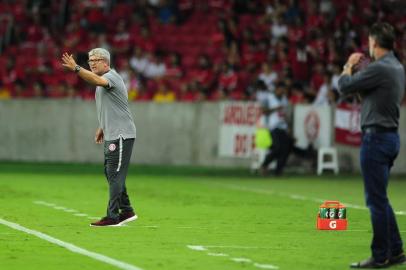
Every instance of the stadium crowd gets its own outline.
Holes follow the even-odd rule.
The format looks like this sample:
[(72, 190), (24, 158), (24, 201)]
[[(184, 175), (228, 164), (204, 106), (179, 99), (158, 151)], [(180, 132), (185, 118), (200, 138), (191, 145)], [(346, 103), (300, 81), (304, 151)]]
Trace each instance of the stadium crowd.
[(290, 104), (303, 103), (327, 104), (335, 102), (334, 89), (345, 60), (351, 52), (368, 52), (367, 44), (368, 28), (374, 21), (387, 21), (396, 27), (398, 40), (397, 55), (406, 65), (406, 16), (402, 1), (364, 0), (259, 0), (255, 1), (235, 0), (78, 0), (53, 1), (48, 0), (2, 0), (0, 5), (0, 98), (71, 98), (94, 99), (94, 89), (87, 87), (75, 74), (62, 69), (60, 58), (63, 52), (73, 53), (79, 64), (87, 68), (87, 54), (90, 49), (100, 47), (108, 49), (113, 55), (113, 65), (124, 79), (128, 88), (130, 100), (163, 102), (182, 101), (255, 100), (263, 93), (274, 90), (276, 85), (283, 86)]

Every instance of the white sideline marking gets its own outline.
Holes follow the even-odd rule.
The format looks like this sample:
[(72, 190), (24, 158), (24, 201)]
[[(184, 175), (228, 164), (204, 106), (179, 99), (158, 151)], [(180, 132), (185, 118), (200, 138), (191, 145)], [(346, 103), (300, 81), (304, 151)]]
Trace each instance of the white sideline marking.
[(68, 208), (61, 206), (56, 206), (52, 208), (55, 208), (53, 209), (60, 210), (65, 210)]
[[(229, 184), (224, 184), (210, 183), (211, 185), (215, 185), (235, 190), (252, 192), (254, 193), (270, 195), (275, 195), (283, 197), (287, 197), (296, 200), (300, 200), (311, 201), (319, 203), (323, 203), (326, 199), (308, 197), (300, 195), (295, 194), (291, 194), (280, 192), (276, 192), (272, 190), (267, 190), (252, 188), (250, 188), (242, 186)], [(341, 202), (348, 208), (350, 208), (364, 210), (368, 210), (368, 207), (353, 204), (344, 202)], [(395, 211), (393, 212), (397, 215), (406, 216), (406, 211)]]
[(49, 242), (55, 244), (68, 250), (72, 252), (80, 254), (102, 262), (108, 264), (112, 265), (118, 268), (126, 270), (143, 270), (138, 267), (106, 256), (101, 254), (86, 250), (70, 243), (63, 241), (45, 234), (38, 231), (32, 230), (15, 223), (10, 222), (0, 218), (0, 223), (13, 229), (27, 233)]
[(266, 264), (262, 264), (254, 263), (254, 266), (258, 268), (265, 269), (279, 269), (279, 267), (272, 265)]
[(78, 216), (82, 217), (89, 216), (87, 214), (81, 213), (78, 213), (74, 214), (74, 216)]
[(203, 251), (207, 250), (204, 246), (194, 245), (187, 245), (188, 248), (194, 250), (199, 251)]
[(228, 246), (214, 245), (210, 245), (208, 246), (204, 246), (207, 248), (222, 248), (239, 249), (270, 249), (267, 247), (262, 247), (246, 246)]
[(242, 263), (251, 263), (252, 261), (251, 259), (245, 258), (233, 258), (229, 259), (235, 262)]
[(206, 254), (210, 256), (223, 257), (227, 257), (230, 255), (223, 253), (213, 253), (210, 252)]
[[(268, 264), (260, 264), (252, 261), (251, 259), (247, 258), (242, 258), (234, 257), (229, 259), (232, 261), (238, 263), (246, 263), (250, 264), (252, 263), (254, 267), (265, 269), (279, 269), (279, 267), (277, 266), (272, 265)], [(192, 245), (187, 245), (188, 248), (192, 250), (199, 251), (208, 251), (209, 246), (210, 247), (217, 248), (251, 248), (257, 248), (259, 247), (254, 247), (234, 246), (212, 246)], [(217, 253), (207, 252), (207, 255), (211, 256), (222, 257), (227, 257), (230, 255), (223, 253)]]
[(101, 219), (98, 217), (88, 217), (89, 216), (88, 214), (82, 213), (81, 213), (77, 210), (68, 208), (63, 206), (59, 206), (53, 203), (49, 203), (44, 201), (34, 201), (33, 203), (50, 207), (56, 210), (60, 210), (68, 213), (72, 213), (75, 216), (83, 217), (87, 217), (92, 220), (95, 219)]
[[(364, 230), (361, 229), (357, 230), (344, 230), (341, 232), (371, 232), (371, 230)], [(402, 233), (406, 233), (406, 231), (399, 230), (401, 231), (398, 232)]]
[[(53, 203), (49, 203), (44, 201), (33, 201), (33, 203), (41, 205), (47, 206), (56, 210), (60, 210), (68, 213), (72, 213), (74, 216), (85, 217), (90, 220), (98, 220), (101, 218), (99, 217), (92, 217), (85, 213), (81, 213), (80, 211), (73, 209), (68, 208), (63, 206), (59, 206)], [(176, 226), (175, 229), (185, 229), (202, 230), (206, 230), (209, 229), (205, 227), (187, 226)], [(159, 226), (155, 225), (150, 225), (138, 226), (137, 224), (137, 227), (154, 228), (159, 228)], [(130, 224), (128, 227), (132, 227)]]
[(188, 226), (178, 226), (174, 228), (179, 229), (200, 229), (204, 230), (209, 228), (203, 227)]
[(144, 228), (149, 228), (156, 229), (160, 227), (156, 225), (138, 225), (134, 226), (130, 224), (132, 223), (127, 223), (120, 225), (123, 226), (131, 227)]
[(64, 212), (72, 213), (79, 212), (77, 210), (73, 209), (63, 209)]
[(52, 203), (48, 203), (43, 201), (33, 201), (35, 202), (33, 203), (40, 204), (52, 207), (56, 206), (56, 205)]
[[(65, 212), (72, 213), (74, 216), (85, 217), (90, 220), (98, 220), (101, 218), (99, 217), (89, 216), (89, 215), (85, 213), (81, 213), (77, 210), (68, 208), (63, 206), (59, 206), (53, 203), (49, 203), (44, 201), (33, 201), (33, 203), (50, 207), (56, 210), (60, 210)], [(157, 228), (159, 226), (137, 226), (140, 227), (153, 227)], [(119, 225), (122, 226), (126, 226), (123, 224)]]

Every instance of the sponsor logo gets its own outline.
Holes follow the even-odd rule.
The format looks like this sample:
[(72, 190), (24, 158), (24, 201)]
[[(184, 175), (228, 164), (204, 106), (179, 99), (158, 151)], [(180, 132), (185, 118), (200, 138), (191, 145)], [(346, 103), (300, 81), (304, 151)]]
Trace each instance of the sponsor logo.
[(113, 143), (109, 145), (108, 148), (111, 152), (115, 151), (116, 147), (117, 146)]
[(337, 227), (337, 222), (335, 221), (330, 221), (329, 223), (329, 227), (332, 229), (336, 229)]
[(305, 133), (307, 138), (310, 142), (314, 142), (319, 136), (320, 128), (320, 118), (317, 112), (315, 111), (311, 111), (306, 115), (305, 120), (304, 126), (305, 130)]

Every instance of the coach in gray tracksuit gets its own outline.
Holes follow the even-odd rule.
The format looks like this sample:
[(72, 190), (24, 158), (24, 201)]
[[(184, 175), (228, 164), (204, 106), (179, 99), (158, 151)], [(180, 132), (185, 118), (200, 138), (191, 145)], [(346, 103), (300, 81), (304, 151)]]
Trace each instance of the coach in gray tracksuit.
[(72, 56), (66, 53), (62, 56), (63, 66), (75, 72), (84, 80), (93, 85), (97, 86), (95, 95), (99, 126), (96, 132), (95, 138), (95, 142), (99, 144), (104, 142), (105, 170), (105, 174), (109, 184), (109, 190), (110, 196), (107, 212), (107, 216), (98, 221), (90, 224), (93, 226), (116, 226), (136, 218), (127, 193), (125, 183), (135, 137), (136, 137), (136, 129), (130, 112), (128, 106), (128, 97), (127, 90), (122, 78), (115, 70), (110, 68), (110, 53), (106, 50), (101, 48), (97, 48), (90, 51), (88, 61), (91, 71), (85, 69), (76, 64)]

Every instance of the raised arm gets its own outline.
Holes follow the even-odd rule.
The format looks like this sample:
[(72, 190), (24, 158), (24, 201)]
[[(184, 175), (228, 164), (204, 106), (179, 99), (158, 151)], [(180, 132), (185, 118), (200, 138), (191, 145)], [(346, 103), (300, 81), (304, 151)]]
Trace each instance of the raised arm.
[(65, 52), (62, 56), (62, 65), (66, 68), (77, 73), (81, 78), (90, 84), (96, 86), (101, 86), (106, 87), (109, 85), (108, 81), (104, 78), (84, 68), (77, 65), (72, 55)]
[(347, 74), (342, 74), (338, 81), (339, 91), (341, 95), (347, 95), (359, 93), (361, 92), (364, 93), (370, 90), (375, 89), (378, 84), (380, 80), (380, 76), (378, 76), (379, 72), (379, 67), (375, 65), (371, 65), (351, 76)]

